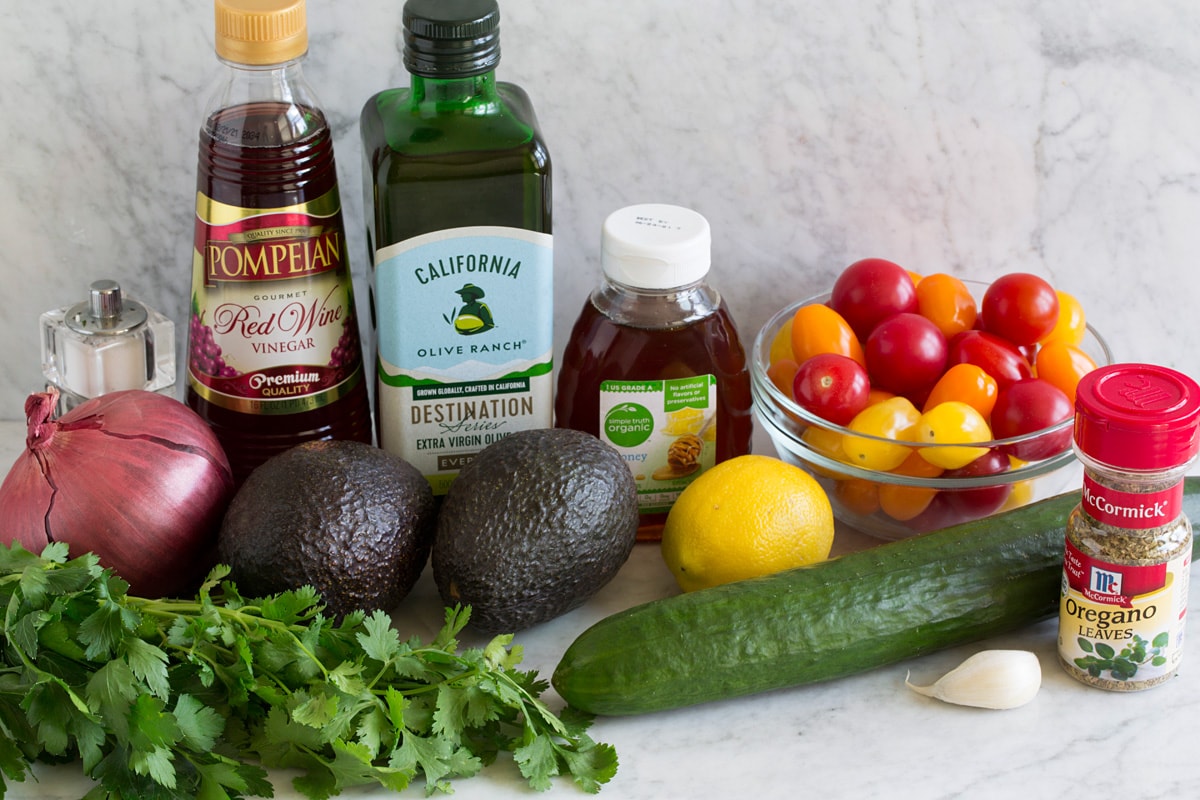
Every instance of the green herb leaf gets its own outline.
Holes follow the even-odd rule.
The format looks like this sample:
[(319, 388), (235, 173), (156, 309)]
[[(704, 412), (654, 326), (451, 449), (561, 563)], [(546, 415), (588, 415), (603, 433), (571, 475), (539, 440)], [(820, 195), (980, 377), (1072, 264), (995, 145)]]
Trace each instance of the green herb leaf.
[(428, 792), (452, 792), (451, 780), (475, 775), (500, 752), (508, 750), (533, 789), (546, 789), (557, 775), (570, 774), (585, 791), (594, 792), (616, 773), (616, 752), (584, 734), (592, 719), (569, 708), (557, 717), (539, 697), (549, 686), (534, 673), (518, 670), (522, 653), (509, 636), (496, 637), (485, 648), (459, 651), (457, 638), (470, 618), (467, 607), (445, 608), (444, 625), (432, 641), (402, 640), (385, 612), (349, 614), (337, 623), (324, 616), (320, 598), (311, 586), (265, 598), (243, 598), (222, 565), (213, 570), (192, 599), (150, 599), (127, 595), (128, 584), (100, 566), (92, 554), (69, 560), (66, 546), (55, 543), (37, 557), (16, 544), (0, 548), (0, 598), (6, 647), (0, 649), (0, 776), (23, 781), (33, 760), (79, 756), (83, 770), (99, 784), (86, 795), (89, 800), (194, 798), (228, 800), (274, 793), (263, 767), (300, 770), (294, 788), (313, 800), (330, 797), (351, 786), (376, 785), (399, 791), (421, 777)]

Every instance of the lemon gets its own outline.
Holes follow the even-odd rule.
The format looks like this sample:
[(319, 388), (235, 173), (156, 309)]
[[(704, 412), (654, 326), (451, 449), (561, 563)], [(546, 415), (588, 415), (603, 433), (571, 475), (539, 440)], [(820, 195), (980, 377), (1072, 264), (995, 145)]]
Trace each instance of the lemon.
[(701, 474), (679, 496), (668, 515), (661, 537), (662, 556), (684, 592), (769, 574), (822, 561), (829, 557), (834, 535), (834, 522), (830, 500), (818, 482), (803, 470), (773, 457), (746, 454), (720, 463)]

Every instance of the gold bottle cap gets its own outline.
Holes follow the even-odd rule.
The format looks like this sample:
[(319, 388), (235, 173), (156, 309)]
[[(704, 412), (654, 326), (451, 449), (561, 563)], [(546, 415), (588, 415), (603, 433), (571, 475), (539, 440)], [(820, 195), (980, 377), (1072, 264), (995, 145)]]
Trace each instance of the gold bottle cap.
[(257, 65), (279, 64), (302, 56), (307, 48), (307, 33), (305, 0), (215, 0), (215, 50), (222, 59), (238, 64)]

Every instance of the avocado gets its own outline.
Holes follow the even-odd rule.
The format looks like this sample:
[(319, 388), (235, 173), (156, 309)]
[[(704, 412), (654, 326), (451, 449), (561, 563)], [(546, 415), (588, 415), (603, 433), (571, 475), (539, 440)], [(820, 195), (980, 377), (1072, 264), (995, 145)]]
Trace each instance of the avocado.
[(411, 590), (427, 563), (437, 516), (432, 491), (424, 476), (407, 461), (368, 444), (346, 441), (310, 441), (276, 455), (253, 471), (231, 501), (218, 536), (218, 558), (231, 567), (231, 576), (244, 596), (264, 596), (310, 584), (321, 594), (328, 615), (339, 619), (354, 610), (392, 610)]
[(443, 602), (471, 606), (471, 626), (483, 633), (514, 632), (552, 619), (578, 606), (610, 581), (629, 557), (636, 540), (639, 517), (637, 490), (631, 471), (614, 448), (589, 434), (567, 429), (539, 429), (515, 433), (483, 448), (452, 482), (440, 510), (432, 555), (432, 572)]

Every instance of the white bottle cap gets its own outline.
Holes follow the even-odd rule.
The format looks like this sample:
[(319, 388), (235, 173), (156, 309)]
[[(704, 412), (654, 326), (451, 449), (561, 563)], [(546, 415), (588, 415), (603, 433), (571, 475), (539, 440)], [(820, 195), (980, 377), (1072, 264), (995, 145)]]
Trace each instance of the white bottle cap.
[(664, 204), (642, 204), (623, 208), (609, 215), (602, 228), (601, 259), (603, 272), (610, 279), (622, 285), (646, 289), (670, 289), (682, 287), (699, 281), (708, 273), (711, 262), (711, 237), (709, 224), (701, 214), (686, 208)]

